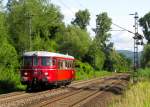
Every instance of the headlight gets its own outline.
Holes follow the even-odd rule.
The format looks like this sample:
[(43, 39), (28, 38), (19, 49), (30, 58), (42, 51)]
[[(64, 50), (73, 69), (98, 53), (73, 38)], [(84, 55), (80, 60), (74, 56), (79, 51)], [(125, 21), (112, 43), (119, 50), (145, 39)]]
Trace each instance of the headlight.
[(24, 75), (27, 76), (29, 74), (26, 72), (24, 72)]
[(44, 76), (48, 76), (48, 72), (43, 73), (46, 75)]
[(36, 68), (32, 70), (36, 71), (39, 69)]

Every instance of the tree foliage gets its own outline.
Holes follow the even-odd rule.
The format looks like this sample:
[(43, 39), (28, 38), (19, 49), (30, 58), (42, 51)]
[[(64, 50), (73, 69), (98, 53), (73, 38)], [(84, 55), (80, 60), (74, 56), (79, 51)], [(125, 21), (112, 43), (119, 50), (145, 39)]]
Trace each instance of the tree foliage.
[(105, 60), (105, 54), (99, 46), (98, 48), (97, 41), (96, 43), (95, 38), (92, 42), (92, 44), (91, 44), (87, 53), (84, 58), (84, 61), (86, 61), (90, 63), (95, 69), (99, 70), (103, 69), (103, 67)]
[(119, 54), (114, 50), (110, 50), (112, 51), (107, 54), (108, 56), (105, 62), (104, 67), (105, 69), (109, 71), (124, 72), (128, 71), (130, 69), (131, 61), (124, 56), (125, 55)]
[(7, 69), (16, 68), (18, 65), (18, 58), (15, 48), (9, 43), (8, 39), (7, 28), (5, 24), (6, 22), (5, 18), (5, 14), (2, 12), (0, 12), (0, 21), (1, 19), (0, 24), (0, 44), (1, 42), (0, 49), (0, 65), (1, 71), (3, 68), (4, 72), (6, 68)]
[(106, 47), (106, 44), (109, 39), (111, 35), (110, 35), (109, 31), (111, 27), (112, 21), (111, 23), (111, 18), (109, 18), (106, 12), (104, 12), (102, 13), (98, 15), (97, 14), (96, 23), (96, 28), (94, 30), (96, 34), (95, 40), (96, 39), (98, 46), (103, 47), (103, 48)]
[(148, 27), (149, 25), (147, 24), (150, 24), (150, 12), (149, 12), (146, 14), (141, 18), (140, 17), (139, 23), (140, 21), (140, 26), (142, 26), (144, 35), (146, 40), (147, 40), (147, 43), (144, 47), (143, 53), (142, 54), (141, 63), (143, 67), (150, 67), (150, 32)]
[(65, 30), (65, 31), (59, 33), (57, 38), (56, 38), (59, 45), (59, 51), (63, 53), (68, 54), (75, 56), (75, 57), (80, 59), (87, 53), (91, 40), (90, 36), (89, 35), (86, 31), (79, 28), (75, 26), (71, 25), (69, 25)]
[[(9, 32), (12, 43), (14, 45), (18, 52), (20, 52), (26, 50), (30, 50), (30, 44), (32, 48), (32, 50), (39, 49), (48, 50), (52, 50), (55, 48), (56, 43), (52, 42), (50, 42), (50, 39), (53, 39), (56, 35), (56, 33), (63, 24), (62, 20), (63, 18), (62, 14), (59, 11), (58, 7), (57, 7), (52, 4), (50, 4), (46, 1), (48, 0), (9, 0), (8, 5), (8, 19), (7, 17), (8, 22)], [(48, 45), (44, 46), (40, 45), (44, 42), (44, 43)], [(30, 43), (30, 37), (31, 39), (31, 44)], [(55, 47), (51, 47), (52, 46), (53, 46)]]
[(87, 57), (87, 58), (91, 64), (92, 64), (94, 68), (98, 69), (102, 69), (104, 66), (104, 64), (107, 58), (105, 55), (106, 55), (105, 51), (107, 47), (107, 42), (110, 36), (110, 34), (108, 33), (110, 29), (111, 24), (111, 20), (107, 15), (107, 13), (103, 12), (105, 13), (102, 13), (98, 15), (97, 14), (96, 24), (96, 28), (94, 30), (96, 34), (96, 35), (91, 46), (90, 45), (89, 51)]
[(86, 9), (84, 10), (80, 10), (76, 13), (75, 14), (75, 18), (72, 22), (73, 25), (77, 25), (78, 26), (82, 29), (85, 29), (86, 30), (87, 25), (89, 25), (90, 18), (90, 14), (88, 10)]
[(142, 54), (142, 56), (141, 63), (143, 67), (150, 67), (150, 44), (148, 44), (144, 46), (144, 50)]
[[(146, 14), (141, 18), (140, 19), (139, 22), (140, 22), (140, 26), (142, 26), (143, 29), (143, 33), (144, 33), (145, 39), (148, 41), (148, 43), (150, 43), (150, 31), (148, 30), (148, 27), (147, 24), (150, 24), (150, 12)], [(148, 23), (146, 24), (146, 23)]]

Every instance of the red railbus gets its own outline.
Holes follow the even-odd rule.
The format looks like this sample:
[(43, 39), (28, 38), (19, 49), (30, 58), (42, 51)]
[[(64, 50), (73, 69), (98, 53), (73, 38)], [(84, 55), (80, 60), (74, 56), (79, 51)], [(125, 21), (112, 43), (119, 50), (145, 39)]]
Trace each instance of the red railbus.
[(74, 61), (75, 59), (73, 56), (56, 53), (43, 51), (33, 51), (31, 52), (25, 52), (23, 55), (23, 63), (20, 71), (21, 73), (21, 83), (28, 86), (26, 87), (28, 88), (32, 88), (36, 86), (40, 86), (39, 87), (47, 85), (58, 85), (56, 86), (64, 85), (68, 85), (72, 82), (71, 81), (75, 79)]

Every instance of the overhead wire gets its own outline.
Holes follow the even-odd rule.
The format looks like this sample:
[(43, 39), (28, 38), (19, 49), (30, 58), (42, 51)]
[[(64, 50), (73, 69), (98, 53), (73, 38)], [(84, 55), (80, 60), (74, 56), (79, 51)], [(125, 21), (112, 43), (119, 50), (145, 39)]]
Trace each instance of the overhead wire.
[[(109, 30), (112, 31), (126, 31), (130, 33), (135, 34), (135, 33), (125, 28), (120, 26), (120, 25), (113, 23), (111, 24), (117, 27), (123, 29), (121, 30)], [(60, 2), (65, 8), (69, 10), (72, 15), (75, 15), (75, 12), (67, 5), (61, 0), (59, 0), (59, 4)], [(83, 6), (81, 2), (78, 1), (77, 4), (78, 2), (79, 6), (86, 9), (85, 6)], [(91, 28), (92, 31), (93, 27), (89, 24), (88, 26)]]
[(125, 28), (120, 26), (120, 25), (113, 23), (111, 24), (113, 25), (124, 30), (124, 31), (128, 31), (130, 33), (135, 34), (135, 33)]
[(86, 9), (86, 8), (79, 0), (77, 1), (80, 6), (81, 7)]
[(63, 2), (61, 1), (63, 0), (59, 0), (60, 3), (67, 9), (72, 13), (73, 16), (75, 13), (70, 7)]

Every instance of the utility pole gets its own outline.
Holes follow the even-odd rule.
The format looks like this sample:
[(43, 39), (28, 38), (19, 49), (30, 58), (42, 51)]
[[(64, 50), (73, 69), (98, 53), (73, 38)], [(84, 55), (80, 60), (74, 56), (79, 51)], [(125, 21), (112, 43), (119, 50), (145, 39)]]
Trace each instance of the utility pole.
[[(33, 50), (32, 49), (32, 36), (31, 38), (32, 34), (32, 17), (33, 15), (28, 12), (26, 14), (25, 12), (25, 17), (29, 20), (28, 23), (28, 27), (29, 31), (28, 29), (29, 33), (29, 51)], [(24, 7), (26, 11), (26, 4), (27, 4), (25, 0), (24, 0), (24, 4), (23, 2), (24, 6)]]
[[(133, 60), (134, 66), (133, 64), (134, 68), (134, 74), (138, 72), (137, 71), (139, 67), (139, 62), (138, 49), (138, 45), (143, 45), (143, 36), (138, 33), (138, 17), (139, 19), (138, 14), (136, 11), (134, 14), (130, 14), (130, 15), (134, 15), (134, 26), (133, 26), (135, 31), (134, 34), (134, 38), (133, 36), (134, 42), (134, 62)], [(136, 76), (135, 74), (133, 80), (134, 81), (136, 77)]]
[(114, 25), (119, 28), (120, 28), (125, 31), (129, 31), (127, 32), (134, 34), (134, 38), (133, 36), (134, 42), (134, 57), (133, 61), (134, 65), (133, 64), (134, 70), (133, 75), (134, 73), (133, 77), (134, 77), (133, 80), (136, 80), (134, 78), (136, 78), (136, 75), (134, 74), (136, 74), (139, 67), (140, 67), (139, 64), (138, 48), (139, 45), (143, 45), (144, 43), (143, 44), (143, 39), (144, 37), (140, 34), (138, 32), (138, 17), (139, 19), (138, 14), (136, 11), (134, 14), (128, 14), (130, 15), (134, 15), (134, 26), (133, 26), (135, 31), (133, 32), (116, 24), (112, 23)]
[(30, 36), (29, 41), (29, 47), (30, 45), (29, 49), (31, 52), (32, 48), (32, 36), (31, 38), (32, 32), (32, 16), (30, 15), (28, 16), (29, 20), (29, 38)]
[(138, 44), (137, 46), (138, 38), (137, 39), (138, 31), (138, 17), (139, 19), (138, 14), (136, 11), (134, 14), (130, 14), (130, 15), (134, 15), (134, 26), (133, 26), (135, 31), (134, 38), (133, 36), (134, 42), (134, 62), (133, 60), (134, 66), (134, 71), (136, 72), (139, 66), (138, 57)]

